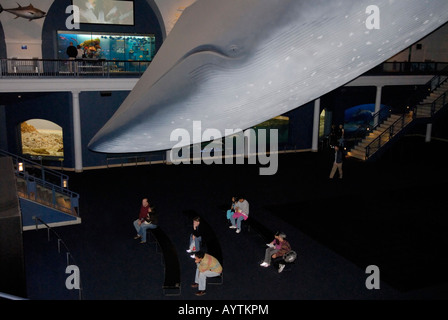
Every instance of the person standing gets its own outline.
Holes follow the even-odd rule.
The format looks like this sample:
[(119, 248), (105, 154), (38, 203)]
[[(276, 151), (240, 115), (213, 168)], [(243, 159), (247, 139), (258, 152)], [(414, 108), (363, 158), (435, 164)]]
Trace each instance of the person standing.
[(335, 145), (334, 149), (335, 151), (334, 156), (334, 160), (332, 168), (330, 174), (329, 178), (332, 179), (334, 178), (336, 171), (337, 169), (339, 173), (339, 177), (341, 180), (343, 176), (343, 172), (342, 168), (344, 155), (342, 150), (341, 149), (338, 145)]
[(214, 257), (201, 251), (198, 251), (195, 256), (195, 262), (197, 266), (195, 278), (195, 282), (192, 285), (193, 288), (198, 288), (196, 295), (201, 296), (206, 293), (206, 283), (207, 277), (215, 277), (221, 275), (223, 270), (222, 266), (218, 260)]
[(77, 45), (77, 54), (76, 59), (82, 59), (84, 55), (84, 49), (79, 45)]
[[(77, 49), (73, 44), (73, 42), (70, 42), (68, 48), (67, 46), (66, 53), (67, 55), (69, 60), (75, 60), (78, 54), (78, 50)], [(69, 72), (73, 72), (73, 61), (69, 61)]]
[(337, 142), (337, 130), (335, 124), (332, 124), (331, 127), (329, 137), (329, 144), (331, 148), (334, 148)]
[(344, 133), (345, 133), (343, 124), (340, 124), (337, 129), (336, 132), (336, 137), (337, 141), (336, 143), (339, 147), (343, 147), (344, 145)]

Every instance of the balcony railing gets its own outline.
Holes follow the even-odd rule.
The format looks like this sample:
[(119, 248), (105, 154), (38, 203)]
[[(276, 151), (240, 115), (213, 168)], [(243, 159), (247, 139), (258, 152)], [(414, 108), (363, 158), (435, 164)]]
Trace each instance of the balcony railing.
[(56, 59), (16, 59), (0, 59), (0, 78), (11, 77), (102, 77), (140, 77), (145, 71), (150, 63), (150, 61), (130, 60), (115, 60), (93, 59), (60, 60)]
[(438, 74), (448, 66), (448, 62), (385, 62), (367, 72), (365, 75), (389, 75), (393, 74), (398, 75), (421, 75)]
[[(54, 59), (24, 59), (12, 58), (10, 59), (0, 59), (0, 78), (11, 77), (107, 77), (140, 77), (145, 71), (152, 61), (131, 60), (82, 59), (68, 60)], [(388, 75), (386, 74), (407, 75), (436, 74), (448, 66), (447, 62), (385, 62), (370, 70), (364, 75)]]

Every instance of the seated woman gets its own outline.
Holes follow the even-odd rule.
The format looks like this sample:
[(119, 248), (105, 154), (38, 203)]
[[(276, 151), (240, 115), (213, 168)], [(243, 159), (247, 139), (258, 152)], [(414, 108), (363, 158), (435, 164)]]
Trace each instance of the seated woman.
[(237, 197), (232, 197), (232, 203), (230, 209), (226, 211), (226, 216), (228, 221), (230, 222), (230, 220), (235, 211), (235, 205), (237, 201)]
[(265, 267), (269, 267), (271, 263), (272, 259), (280, 258), (284, 256), (283, 255), (291, 250), (291, 247), (289, 243), (286, 239), (286, 237), (285, 233), (281, 232), (277, 232), (274, 237), (274, 239), (271, 243), (267, 244), (268, 247), (265, 252), (265, 257), (263, 261), (260, 265), (260, 266)]
[[(199, 226), (200, 224), (200, 217), (197, 216), (193, 218), (193, 230), (190, 235), (189, 248), (189, 249), (185, 250), (189, 253), (194, 253), (200, 251), (201, 247), (202, 236), (200, 230)], [(194, 258), (194, 254), (190, 257)]]
[(247, 220), (247, 219), (249, 215), (249, 204), (247, 200), (246, 200), (242, 197), (238, 197), (238, 201), (235, 204), (235, 213), (231, 216), (230, 220), (232, 225), (228, 228), (236, 229), (236, 233), (239, 233), (241, 230), (241, 221), (243, 220)]

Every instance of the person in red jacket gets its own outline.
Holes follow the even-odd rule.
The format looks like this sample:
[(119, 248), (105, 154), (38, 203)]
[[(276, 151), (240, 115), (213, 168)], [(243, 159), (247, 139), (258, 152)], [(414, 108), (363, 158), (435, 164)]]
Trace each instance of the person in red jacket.
[(136, 230), (137, 234), (134, 238), (134, 239), (138, 239), (141, 237), (139, 233), (141, 224), (145, 221), (146, 215), (147, 217), (149, 204), (148, 198), (143, 198), (142, 201), (142, 205), (141, 205), (138, 219), (136, 219), (133, 223)]

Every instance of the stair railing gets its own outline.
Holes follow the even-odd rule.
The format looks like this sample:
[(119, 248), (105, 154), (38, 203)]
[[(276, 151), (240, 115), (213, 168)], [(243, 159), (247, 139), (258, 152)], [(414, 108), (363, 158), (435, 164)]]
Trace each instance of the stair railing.
[(69, 177), (62, 173), (55, 170), (50, 169), (38, 163), (28, 159), (8, 152), (4, 150), (0, 150), (0, 155), (8, 156), (12, 158), (16, 171), (19, 175), (23, 175), (27, 172), (45, 181), (67, 188), (68, 184)]
[[(408, 105), (404, 113), (393, 124), (370, 143), (365, 149), (365, 159), (367, 159), (398, 133), (417, 116), (418, 108), (418, 102), (414, 102), (411, 109)], [(448, 81), (448, 67), (445, 67), (442, 71), (431, 79), (424, 87), (425, 97), (436, 90), (443, 84)], [(444, 107), (447, 101), (446, 97), (448, 91), (445, 91), (443, 94), (431, 103), (431, 117), (439, 110)], [(420, 90), (410, 98), (416, 101), (417, 98), (421, 99), (423, 95), (421, 90)], [(411, 111), (413, 112), (412, 117), (407, 116)], [(437, 104), (441, 102), (442, 103), (439, 108)]]
[[(68, 213), (79, 217), (79, 194), (68, 189), (68, 185), (69, 177), (66, 175), (57, 171), (50, 169), (30, 160), (17, 155), (12, 154), (4, 150), (0, 150), (0, 156), (8, 156), (12, 158), (14, 166), (16, 170), (16, 176), (24, 180), (26, 184), (26, 192), (25, 196), (29, 199)], [(58, 204), (56, 197), (57, 194), (61, 195), (70, 199), (70, 205), (69, 212), (63, 207)], [(39, 196), (37, 190), (37, 185), (52, 192), (51, 202)]]
[(372, 132), (386, 121), (391, 114), (391, 110), (388, 108), (382, 108), (372, 115), (373, 125), (362, 126), (358, 129), (349, 135), (345, 135), (345, 141), (351, 141), (352, 146), (350, 148), (354, 147), (361, 141), (366, 138), (366, 136)]
[(386, 143), (390, 140), (398, 133), (408, 124), (412, 121), (412, 118), (407, 114), (409, 113), (405, 113), (397, 119), (394, 123), (390, 125), (390, 127), (383, 132), (377, 137), (369, 144), (365, 147), (366, 152), (365, 156), (367, 160), (373, 153), (374, 153), (378, 150)]
[[(39, 223), (44, 224), (47, 229), (47, 237), (49, 242), (50, 240), (50, 232), (51, 232), (55, 235), (57, 239), (58, 253), (61, 253), (61, 243), (64, 248), (65, 248), (66, 252), (66, 259), (67, 267), (72, 264), (76, 266), (77, 266), (77, 264), (67, 245), (65, 243), (60, 235), (44, 221), (41, 218), (37, 217), (32, 217), (35, 221), (36, 225), (36, 230), (40, 229), (38, 227)], [(79, 299), (82, 300), (82, 287), (81, 280), (79, 277)]]
[(432, 102), (430, 103), (421, 104), (414, 107), (414, 113), (413, 115), (414, 119), (419, 117), (419, 110), (426, 107), (427, 106), (431, 106), (429, 107), (430, 111), (430, 117), (432, 118), (437, 111), (438, 111), (445, 106), (448, 101), (447, 97), (448, 91), (448, 90)]

